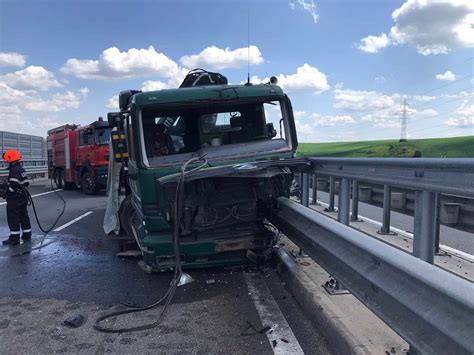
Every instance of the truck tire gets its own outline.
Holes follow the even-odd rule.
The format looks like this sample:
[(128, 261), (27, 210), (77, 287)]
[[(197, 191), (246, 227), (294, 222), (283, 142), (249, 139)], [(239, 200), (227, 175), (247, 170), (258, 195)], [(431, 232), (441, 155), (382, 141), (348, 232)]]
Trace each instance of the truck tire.
[(93, 195), (97, 194), (98, 190), (98, 188), (92, 176), (89, 171), (87, 171), (83, 173), (81, 180), (81, 185), (83, 192), (87, 195)]
[(132, 195), (130, 194), (123, 200), (120, 206), (119, 211), (119, 218), (121, 230), (126, 237), (131, 240), (135, 240), (131, 225), (132, 225), (134, 217), (136, 214), (134, 209), (132, 205), (131, 198)]

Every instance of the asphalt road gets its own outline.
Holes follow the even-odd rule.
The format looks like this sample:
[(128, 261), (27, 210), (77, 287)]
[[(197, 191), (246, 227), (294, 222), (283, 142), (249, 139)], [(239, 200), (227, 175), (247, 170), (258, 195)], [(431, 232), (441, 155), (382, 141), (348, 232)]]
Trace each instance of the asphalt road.
[[(93, 321), (100, 313), (123, 302), (143, 305), (152, 303), (165, 292), (171, 279), (171, 273), (146, 274), (137, 265), (137, 259), (123, 259), (116, 256), (119, 249), (118, 242), (102, 233), (102, 220), (105, 208), (105, 196), (85, 196), (79, 191), (60, 191), (67, 202), (67, 209), (55, 228), (67, 225), (58, 232), (53, 232), (44, 239), (44, 248), (33, 250), (43, 240), (30, 207), (30, 217), (33, 227), (33, 243), (14, 247), (0, 246), (0, 337), (0, 353), (51, 353), (56, 352), (117, 353), (220, 353), (259, 354), (285, 353), (300, 349), (308, 354), (327, 354), (328, 350), (324, 341), (281, 284), (274, 271), (269, 267), (258, 270), (251, 267), (224, 269), (189, 270), (195, 282), (179, 288), (163, 324), (154, 329), (128, 335), (97, 333), (92, 327)], [(62, 208), (62, 203), (55, 193), (48, 193), (34, 198), (41, 222), (48, 228)], [(87, 312), (88, 321), (79, 329), (67, 329), (61, 324), (67, 314), (75, 311)], [(153, 321), (159, 311), (155, 309), (138, 316), (115, 321), (114, 326), (122, 324), (130, 325)], [(249, 321), (259, 329), (267, 325), (276, 329), (273, 335), (265, 334), (241, 335)], [(4, 203), (0, 207), (0, 236), (8, 236), (5, 208)], [(30, 192), (33, 196), (51, 190), (47, 183), (31, 185)], [(267, 301), (283, 316), (275, 322), (265, 311), (271, 308)], [(276, 334), (286, 334), (274, 341)], [(66, 224), (82, 216), (82, 218), (71, 224)], [(211, 279), (216, 280), (212, 285), (206, 282)]]
[[(474, 254), (474, 233), (470, 233), (447, 227), (442, 225), (440, 231), (440, 243), (469, 254)], [(413, 233), (413, 225), (414, 221), (413, 217), (392, 211), (391, 214), (391, 226), (408, 232)], [(359, 215), (380, 222), (382, 221), (382, 208), (364, 203), (360, 202), (359, 205)], [(318, 190), (317, 199), (325, 203), (329, 203), (329, 194)], [(337, 194), (335, 197), (335, 205), (337, 208)]]

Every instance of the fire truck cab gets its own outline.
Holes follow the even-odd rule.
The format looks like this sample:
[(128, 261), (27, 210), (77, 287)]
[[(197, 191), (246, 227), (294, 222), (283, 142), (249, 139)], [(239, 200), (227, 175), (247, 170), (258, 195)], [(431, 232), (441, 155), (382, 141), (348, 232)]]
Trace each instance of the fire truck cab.
[(99, 189), (106, 186), (107, 182), (107, 178), (109, 154), (109, 145), (111, 128), (100, 116), (98, 120), (86, 126), (80, 126), (68, 124), (49, 130), (47, 139), (48, 147), (48, 157), (49, 177), (54, 180), (58, 188), (71, 189), (76, 187), (82, 189), (85, 194), (91, 195), (97, 193)]

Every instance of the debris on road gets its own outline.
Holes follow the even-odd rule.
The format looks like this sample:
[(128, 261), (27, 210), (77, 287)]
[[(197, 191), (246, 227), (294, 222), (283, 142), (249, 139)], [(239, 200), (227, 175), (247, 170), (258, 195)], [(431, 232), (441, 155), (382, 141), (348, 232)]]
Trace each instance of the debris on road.
[(63, 324), (71, 328), (78, 328), (80, 327), (86, 322), (87, 318), (87, 317), (81, 314), (73, 314), (69, 316), (64, 320)]

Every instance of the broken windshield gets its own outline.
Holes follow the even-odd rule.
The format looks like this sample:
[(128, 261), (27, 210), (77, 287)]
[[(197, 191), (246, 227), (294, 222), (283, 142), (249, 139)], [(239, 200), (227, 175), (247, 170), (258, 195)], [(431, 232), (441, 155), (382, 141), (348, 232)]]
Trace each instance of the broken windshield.
[(168, 109), (157, 107), (145, 107), (141, 113), (141, 122), (143, 133), (143, 149), (147, 158), (151, 159), (180, 154), (191, 153), (204, 149), (235, 145), (250, 144), (254, 142), (279, 140), (286, 144), (287, 117), (279, 100), (272, 101), (261, 101), (248, 103), (216, 104)]

